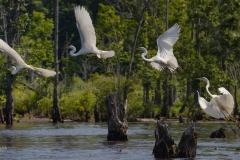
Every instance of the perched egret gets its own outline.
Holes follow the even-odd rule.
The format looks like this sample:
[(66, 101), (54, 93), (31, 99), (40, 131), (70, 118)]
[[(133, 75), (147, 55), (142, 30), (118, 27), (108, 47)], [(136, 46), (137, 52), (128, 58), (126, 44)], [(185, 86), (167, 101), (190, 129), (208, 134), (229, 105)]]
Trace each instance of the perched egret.
[(148, 53), (146, 48), (142, 47), (137, 48), (138, 50), (142, 50), (144, 53), (141, 54), (142, 58), (146, 61), (151, 62), (152, 67), (160, 71), (164, 68), (168, 68), (169, 70), (173, 72), (178, 68), (180, 67), (178, 64), (177, 60), (173, 53), (173, 46), (179, 38), (180, 28), (178, 24), (175, 24), (169, 29), (157, 38), (158, 51), (156, 56), (152, 57), (153, 58), (148, 59), (145, 57)]
[(96, 46), (96, 40), (95, 31), (93, 26), (92, 21), (89, 14), (85, 9), (84, 7), (77, 6), (74, 8), (76, 21), (77, 28), (79, 32), (81, 41), (81, 48), (76, 54), (76, 48), (72, 45), (68, 46), (69, 49), (73, 49), (70, 51), (70, 55), (72, 56), (87, 55), (91, 55), (95, 54), (98, 58), (106, 58), (114, 56), (115, 52), (113, 51), (107, 51), (99, 50)]
[(48, 77), (53, 76), (57, 73), (54, 71), (53, 71), (41, 68), (36, 67), (26, 64), (19, 54), (6, 43), (1, 39), (0, 40), (0, 51), (4, 53), (9, 55), (17, 64), (17, 67), (13, 66), (12, 67), (11, 73), (14, 74), (15, 74), (21, 70), (25, 68), (26, 69), (32, 70), (43, 76)]

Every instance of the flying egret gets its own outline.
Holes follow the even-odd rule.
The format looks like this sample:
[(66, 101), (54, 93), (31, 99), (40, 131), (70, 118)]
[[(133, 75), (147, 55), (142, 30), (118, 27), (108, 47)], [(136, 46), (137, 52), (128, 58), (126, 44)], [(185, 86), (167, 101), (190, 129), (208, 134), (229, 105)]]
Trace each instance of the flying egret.
[[(221, 94), (222, 95), (215, 95), (211, 94), (209, 90), (210, 84), (209, 80), (205, 77), (200, 77), (202, 78), (196, 78), (196, 79), (205, 81), (207, 83), (206, 88), (207, 93), (212, 97), (211, 101), (209, 102), (205, 99), (202, 97), (200, 97), (199, 93), (197, 90), (198, 96), (198, 101), (200, 105), (201, 108), (209, 115), (213, 117), (218, 119), (221, 118), (226, 118), (228, 121), (227, 117), (229, 116), (235, 121), (233, 117), (231, 115), (232, 112), (234, 107), (234, 100), (230, 92), (223, 87), (218, 88), (218, 89)], [(232, 127), (230, 123), (229, 124), (231, 128), (234, 132), (237, 137), (238, 137), (235, 130)], [(236, 125), (239, 127), (239, 124)]]
[(197, 78), (198, 80), (202, 80), (206, 82), (207, 83), (206, 88), (207, 93), (212, 97), (211, 101), (209, 102), (202, 97), (201, 98), (198, 92), (198, 100), (201, 107), (207, 114), (215, 118), (220, 119), (218, 118), (223, 118), (228, 116), (232, 113), (234, 105), (234, 101), (232, 95), (223, 87), (218, 88), (219, 92), (223, 95), (215, 95), (211, 94), (209, 90), (210, 84), (209, 80), (205, 77), (200, 77), (202, 78)]
[(157, 38), (158, 51), (156, 56), (152, 57), (153, 58), (148, 59), (145, 57), (148, 53), (147, 54), (147, 49), (143, 47), (135, 48), (144, 52), (141, 56), (146, 61), (151, 62), (152, 67), (160, 71), (164, 68), (168, 68), (171, 72), (173, 72), (178, 68), (180, 68), (180, 66), (179, 66), (176, 58), (173, 53), (173, 46), (179, 38), (180, 28), (178, 24), (175, 24), (169, 29)]
[(70, 54), (71, 56), (88, 55), (94, 55), (94, 54), (99, 58), (107, 58), (111, 57), (115, 55), (115, 52), (113, 51), (107, 51), (99, 50), (96, 46), (96, 40), (95, 31), (93, 26), (92, 21), (89, 14), (85, 9), (84, 7), (77, 6), (74, 8), (76, 21), (77, 28), (79, 32), (81, 41), (81, 49), (76, 54), (76, 48), (72, 45), (71, 45), (67, 48), (71, 49)]
[(36, 67), (26, 64), (19, 54), (6, 43), (1, 39), (0, 40), (0, 51), (4, 53), (9, 55), (17, 64), (17, 67), (13, 66), (10, 68), (12, 68), (11, 73), (14, 74), (15, 74), (21, 70), (25, 68), (26, 69), (32, 70), (43, 76), (48, 77), (57, 75), (56, 74), (56, 72), (54, 71), (49, 70), (41, 68)]

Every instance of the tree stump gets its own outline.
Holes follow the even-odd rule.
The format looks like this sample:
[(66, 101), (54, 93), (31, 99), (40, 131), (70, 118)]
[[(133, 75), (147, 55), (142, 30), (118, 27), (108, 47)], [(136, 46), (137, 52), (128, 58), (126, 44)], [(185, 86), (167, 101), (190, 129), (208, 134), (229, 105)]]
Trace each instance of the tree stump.
[(174, 140), (170, 135), (168, 131), (168, 125), (162, 120), (158, 121), (157, 120), (157, 125), (155, 131), (155, 145), (153, 151), (153, 155), (154, 153), (155, 158), (176, 158), (178, 154), (178, 151), (177, 146), (174, 142)]
[(191, 122), (187, 128), (183, 133), (180, 141), (178, 147), (179, 152), (178, 154), (178, 158), (195, 158), (196, 154), (197, 142), (197, 134), (193, 131), (195, 130), (194, 127), (194, 123)]
[(178, 146), (174, 143), (174, 139), (170, 136), (168, 129), (168, 125), (162, 120), (161, 121), (157, 121), (157, 125), (155, 131), (155, 145), (153, 151), (155, 158), (193, 158), (196, 156), (197, 136), (197, 135), (194, 131), (194, 126), (191, 122), (187, 129), (183, 132), (181, 139)]
[(217, 130), (211, 133), (210, 138), (226, 138), (225, 131), (224, 133), (225, 129), (221, 127), (221, 128), (218, 129), (220, 130)]
[(128, 139), (128, 134), (127, 136), (128, 130), (128, 125), (126, 117), (126, 101), (124, 104), (120, 102), (119, 94), (116, 92), (109, 94), (106, 99), (106, 104), (108, 116), (108, 122), (107, 120), (108, 126), (108, 131), (107, 140), (110, 141), (127, 141)]

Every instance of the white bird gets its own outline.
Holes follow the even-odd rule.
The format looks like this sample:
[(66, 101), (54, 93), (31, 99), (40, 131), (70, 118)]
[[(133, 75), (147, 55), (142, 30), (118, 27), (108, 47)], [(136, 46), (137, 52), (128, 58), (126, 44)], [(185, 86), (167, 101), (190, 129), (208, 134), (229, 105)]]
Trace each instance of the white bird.
[(218, 88), (219, 92), (223, 95), (212, 95), (209, 91), (210, 84), (209, 80), (205, 77), (200, 77), (202, 78), (197, 78), (198, 80), (202, 80), (206, 82), (207, 83), (206, 88), (206, 90), (208, 93), (212, 98), (210, 102), (209, 102), (202, 97), (200, 97), (198, 91), (198, 101), (202, 109), (209, 115), (217, 119), (222, 118), (229, 116), (232, 112), (234, 107), (234, 100), (231, 94), (223, 87)]
[(81, 41), (81, 49), (76, 54), (76, 48), (72, 45), (71, 45), (67, 48), (72, 49), (69, 54), (72, 56), (87, 55), (91, 55), (95, 54), (98, 58), (106, 58), (111, 57), (115, 55), (115, 52), (113, 51), (107, 51), (99, 50), (96, 46), (96, 40), (95, 31), (93, 26), (92, 21), (89, 14), (85, 9), (84, 7), (77, 6), (74, 8), (76, 21), (77, 28), (79, 32)]
[(144, 51), (141, 56), (146, 61), (151, 62), (152, 67), (160, 71), (164, 68), (168, 68), (170, 71), (174, 72), (176, 69), (180, 67), (178, 64), (177, 60), (174, 55), (173, 52), (173, 46), (179, 38), (180, 28), (178, 24), (175, 24), (169, 29), (157, 38), (158, 51), (156, 56), (152, 57), (153, 58), (148, 59), (145, 57), (147, 54), (147, 49), (143, 47), (140, 47), (136, 49)]
[(56, 74), (56, 72), (54, 71), (49, 70), (41, 68), (39, 68), (26, 64), (19, 54), (6, 43), (1, 39), (0, 40), (0, 51), (1, 51), (6, 54), (7, 54), (17, 63), (17, 67), (13, 66), (12, 67), (11, 73), (14, 74), (15, 74), (21, 70), (25, 68), (26, 69), (32, 70), (43, 76), (48, 77), (57, 75)]

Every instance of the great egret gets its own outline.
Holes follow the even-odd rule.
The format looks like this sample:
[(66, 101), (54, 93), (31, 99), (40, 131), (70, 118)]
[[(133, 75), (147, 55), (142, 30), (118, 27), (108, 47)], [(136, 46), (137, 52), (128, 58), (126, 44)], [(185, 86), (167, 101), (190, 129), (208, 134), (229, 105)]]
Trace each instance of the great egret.
[(26, 69), (32, 70), (43, 76), (48, 77), (56, 75), (56, 72), (54, 71), (49, 70), (41, 68), (36, 67), (26, 64), (19, 54), (6, 43), (1, 39), (0, 40), (0, 51), (2, 51), (2, 52), (7, 54), (17, 63), (17, 67), (13, 66), (12, 65), (12, 69), (11, 73), (14, 74), (15, 74), (21, 70), (25, 68)]
[(153, 58), (148, 59), (145, 57), (148, 53), (146, 48), (142, 47), (136, 48), (139, 50), (141, 50), (145, 52), (140, 56), (146, 61), (151, 62), (152, 67), (160, 71), (164, 68), (168, 68), (170, 71), (174, 72), (176, 69), (180, 67), (178, 64), (177, 60), (174, 55), (173, 52), (173, 46), (179, 38), (180, 28), (178, 24), (175, 24), (169, 29), (157, 38), (158, 51), (156, 56), (152, 57)]
[[(205, 81), (207, 83), (206, 88), (206, 90), (208, 93), (212, 98), (213, 99), (209, 102), (202, 97), (200, 97), (199, 93), (197, 90), (198, 96), (198, 101), (202, 109), (209, 115), (213, 117), (218, 119), (221, 118), (226, 118), (228, 122), (229, 121), (227, 117), (230, 116), (232, 120), (236, 121), (231, 115), (232, 110), (233, 112), (234, 104), (234, 100), (231, 94), (223, 87), (218, 88), (219, 92), (223, 95), (212, 95), (209, 91), (210, 84), (209, 80), (205, 77), (200, 77), (202, 78), (196, 78), (196, 79)], [(233, 129), (230, 123), (229, 124), (231, 128), (235, 134), (238, 139), (238, 136), (235, 130), (236, 129)], [(240, 127), (238, 123), (237, 122), (236, 124), (239, 129)]]
[(69, 54), (72, 56), (87, 55), (91, 55), (95, 54), (98, 58), (106, 58), (114, 56), (115, 52), (113, 51), (107, 51), (99, 50), (96, 46), (96, 39), (95, 32), (94, 28), (92, 24), (92, 21), (89, 14), (85, 9), (84, 7), (77, 6), (74, 8), (77, 28), (79, 32), (81, 41), (81, 50), (80, 48), (79, 52), (75, 53), (76, 49), (73, 45), (71, 45), (67, 48), (72, 49)]
[(198, 101), (202, 109), (209, 115), (217, 119), (226, 117), (230, 115), (233, 110), (234, 105), (234, 101), (232, 95), (223, 87), (218, 88), (219, 92), (223, 95), (212, 95), (209, 91), (210, 84), (209, 80), (205, 77), (200, 77), (202, 78), (197, 78), (198, 80), (202, 80), (206, 82), (207, 83), (206, 88), (206, 90), (208, 93), (212, 98), (210, 102), (209, 102), (202, 97), (201, 98), (198, 92)]

